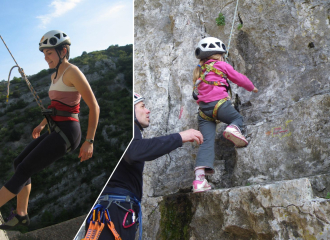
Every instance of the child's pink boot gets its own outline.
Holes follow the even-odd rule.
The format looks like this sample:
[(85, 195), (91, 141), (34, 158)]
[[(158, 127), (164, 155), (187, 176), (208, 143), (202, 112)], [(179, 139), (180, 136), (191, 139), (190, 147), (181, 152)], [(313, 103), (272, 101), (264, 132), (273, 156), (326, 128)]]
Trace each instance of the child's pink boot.
[(242, 135), (240, 130), (237, 126), (233, 125), (230, 125), (224, 130), (223, 135), (224, 137), (234, 143), (236, 147), (244, 147), (248, 145), (248, 143), (244, 136)]
[(201, 192), (206, 191), (211, 189), (211, 186), (209, 185), (207, 180), (205, 179), (202, 181), (198, 180), (194, 180), (193, 183), (193, 191), (194, 193), (199, 192)]
[(211, 189), (211, 187), (208, 183), (208, 182), (205, 178), (205, 168), (204, 166), (200, 166), (195, 168), (195, 179), (193, 182), (193, 193), (206, 191)]

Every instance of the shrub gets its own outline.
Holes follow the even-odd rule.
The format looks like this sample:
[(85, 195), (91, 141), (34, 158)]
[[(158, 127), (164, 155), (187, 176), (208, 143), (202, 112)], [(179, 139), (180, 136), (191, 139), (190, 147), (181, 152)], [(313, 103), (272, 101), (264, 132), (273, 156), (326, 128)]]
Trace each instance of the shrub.
[(48, 70), (44, 69), (45, 70), (42, 70), (38, 73), (37, 73), (35, 77), (38, 78), (42, 78), (48, 75), (49, 74)]
[(327, 192), (326, 199), (330, 199), (330, 192)]
[(9, 136), (9, 141), (16, 141), (20, 140), (22, 133), (21, 131), (16, 130), (16, 128), (14, 128), (11, 132)]
[(218, 17), (215, 19), (218, 26), (224, 26), (225, 24), (225, 18), (223, 14), (221, 13), (219, 13)]

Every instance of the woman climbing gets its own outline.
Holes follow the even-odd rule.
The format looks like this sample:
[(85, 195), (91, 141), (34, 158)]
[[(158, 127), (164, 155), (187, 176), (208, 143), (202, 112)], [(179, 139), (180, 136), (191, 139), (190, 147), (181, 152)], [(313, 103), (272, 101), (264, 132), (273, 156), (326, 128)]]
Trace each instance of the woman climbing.
[(205, 178), (205, 174), (214, 174), (214, 170), (213, 165), (215, 156), (214, 149), (214, 144), (216, 128), (216, 119), (229, 125), (224, 129), (223, 136), (234, 143), (236, 147), (242, 147), (247, 146), (248, 142), (242, 134), (241, 129), (243, 125), (243, 118), (235, 109), (232, 105), (228, 93), (230, 87), (227, 81), (227, 77), (233, 82), (238, 85), (249, 91), (258, 92), (258, 90), (248, 78), (234, 70), (232, 66), (225, 62), (223, 54), (226, 53), (226, 48), (222, 41), (216, 38), (208, 37), (200, 41), (195, 51), (195, 55), (200, 61), (193, 73), (194, 91), (193, 95), (199, 106), (199, 113), (198, 117), (199, 129), (202, 133), (204, 139), (204, 143), (200, 145), (195, 166), (195, 179), (193, 182), (193, 192), (200, 192), (210, 190), (211, 187)]
[[(81, 146), (79, 155), (80, 161), (84, 161), (92, 157), (93, 151), (93, 143), (98, 121), (99, 113), (99, 107), (90, 85), (82, 72), (75, 66), (68, 62), (71, 42), (69, 37), (62, 31), (54, 30), (46, 33), (39, 42), (39, 49), (44, 55), (46, 61), (50, 68), (55, 68), (56, 72), (52, 74), (49, 95), (52, 103), (47, 107), (52, 113), (44, 118), (32, 133), (33, 140), (14, 161), (15, 174), (5, 184), (0, 190), (0, 207), (16, 196), (17, 198), (17, 209), (13, 210), (7, 221), (0, 226), (0, 229), (6, 230), (10, 230), (19, 225), (28, 226), (30, 221), (27, 212), (29, 196), (31, 189), (31, 176), (45, 168), (60, 158), (64, 156), (66, 152), (75, 150), (81, 142), (81, 132), (78, 117), (81, 96), (89, 107), (88, 128), (85, 141)], [(40, 133), (45, 127), (47, 123), (51, 128), (51, 133), (45, 133), (40, 136)]]

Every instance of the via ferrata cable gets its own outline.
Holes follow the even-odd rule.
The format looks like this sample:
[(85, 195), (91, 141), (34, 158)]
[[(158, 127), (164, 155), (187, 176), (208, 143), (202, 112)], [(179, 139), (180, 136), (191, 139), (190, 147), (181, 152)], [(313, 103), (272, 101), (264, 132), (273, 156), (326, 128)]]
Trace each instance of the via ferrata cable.
[(228, 44), (228, 48), (227, 52), (225, 56), (225, 60), (227, 61), (228, 54), (229, 52), (231, 39), (233, 31), (233, 28), (235, 21), (237, 11), (239, 0), (237, 0), (235, 11), (232, 24), (231, 31)]

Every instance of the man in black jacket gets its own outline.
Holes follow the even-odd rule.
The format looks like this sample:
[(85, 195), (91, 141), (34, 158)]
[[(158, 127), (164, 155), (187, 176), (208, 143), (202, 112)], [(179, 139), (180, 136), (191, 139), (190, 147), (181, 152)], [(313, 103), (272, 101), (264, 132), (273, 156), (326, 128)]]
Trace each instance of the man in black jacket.
[[(140, 225), (139, 235), (141, 240), (142, 230), (142, 218), (140, 202), (142, 197), (143, 171), (145, 161), (151, 161), (172, 151), (179, 147), (184, 143), (189, 141), (191, 142), (195, 141), (200, 145), (203, 141), (203, 137), (201, 133), (193, 128), (182, 132), (149, 139), (143, 139), (141, 132), (145, 128), (149, 126), (150, 121), (149, 117), (150, 111), (145, 107), (144, 98), (140, 95), (134, 92), (134, 108), (135, 112), (134, 137), (123, 158), (117, 167), (102, 194), (99, 201), (103, 206), (107, 206), (110, 214), (111, 219), (114, 224), (117, 231), (123, 240), (134, 240), (137, 227), (136, 220)], [(105, 227), (102, 232), (99, 240), (111, 239), (115, 239), (109, 228)], [(116, 196), (122, 196), (123, 201), (115, 201)]]

